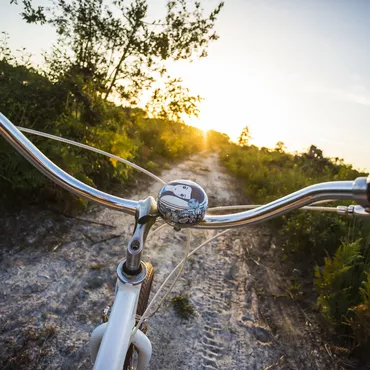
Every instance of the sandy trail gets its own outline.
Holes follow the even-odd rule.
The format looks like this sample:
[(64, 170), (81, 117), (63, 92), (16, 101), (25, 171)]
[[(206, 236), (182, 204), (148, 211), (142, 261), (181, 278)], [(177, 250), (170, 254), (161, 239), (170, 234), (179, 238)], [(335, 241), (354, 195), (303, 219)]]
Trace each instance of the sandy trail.
[[(5, 369), (91, 369), (88, 346), (90, 333), (100, 322), (100, 314), (105, 306), (112, 303), (115, 279), (114, 272), (117, 265), (124, 256), (126, 244), (133, 226), (133, 218), (108, 209), (93, 207), (80, 219), (93, 220), (95, 224), (42, 211), (34, 214), (29, 210), (3, 220), (4, 230), (0, 268), (1, 287), (0, 292), (0, 368)], [(188, 261), (185, 270), (172, 295), (186, 296), (195, 309), (195, 316), (188, 321), (176, 315), (171, 305), (167, 302), (150, 321), (148, 335), (153, 345), (153, 354), (150, 369), (328, 369), (327, 357), (319, 342), (307, 338), (304, 321), (287, 307), (280, 304), (276, 307), (282, 314), (269, 315), (275, 323), (265, 319), (266, 310), (274, 309), (270, 306), (266, 309), (266, 298), (261, 311), (259, 292), (266, 285), (266, 294), (279, 288), (273, 286), (274, 272), (269, 268), (270, 273), (254, 266), (251, 274), (250, 261), (260, 246), (269, 246), (270, 236), (265, 227), (246, 227), (226, 234), (213, 242)], [(183, 178), (198, 182), (207, 191), (211, 206), (239, 204), (243, 201), (242, 190), (218, 163), (217, 155), (208, 153), (193, 157), (162, 174), (162, 178), (167, 181)], [(145, 247), (144, 260), (150, 261), (156, 269), (153, 294), (167, 275), (185, 255), (186, 232), (175, 232), (169, 225), (149, 239)], [(148, 183), (132, 192), (132, 199), (142, 199), (149, 195), (156, 195), (162, 184)], [(217, 231), (197, 231), (192, 231), (192, 248), (214, 235)]]

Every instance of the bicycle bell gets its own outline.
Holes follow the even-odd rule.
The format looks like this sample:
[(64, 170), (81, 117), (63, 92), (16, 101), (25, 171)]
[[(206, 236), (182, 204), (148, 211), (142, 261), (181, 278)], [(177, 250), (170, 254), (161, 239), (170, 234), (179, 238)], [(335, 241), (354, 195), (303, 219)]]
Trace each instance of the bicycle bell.
[(158, 208), (158, 211), (164, 220), (171, 225), (181, 228), (198, 224), (204, 218), (208, 205), (208, 198), (206, 193), (203, 188), (194, 182), (187, 180), (174, 180), (163, 186), (159, 192), (157, 204)]

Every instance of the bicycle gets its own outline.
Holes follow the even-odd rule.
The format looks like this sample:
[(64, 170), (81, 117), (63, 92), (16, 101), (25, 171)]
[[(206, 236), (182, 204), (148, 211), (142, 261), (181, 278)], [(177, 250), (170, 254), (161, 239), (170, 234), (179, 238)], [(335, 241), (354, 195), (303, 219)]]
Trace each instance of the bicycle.
[[(77, 195), (100, 204), (123, 212), (135, 217), (135, 228), (127, 248), (127, 256), (117, 267), (117, 279), (115, 299), (110, 314), (106, 313), (105, 322), (94, 330), (91, 337), (91, 357), (95, 361), (94, 370), (132, 368), (133, 348), (138, 352), (137, 369), (145, 369), (149, 364), (152, 352), (150, 340), (145, 334), (145, 321), (149, 316), (150, 310), (164, 285), (179, 271), (171, 286), (157, 307), (156, 311), (171, 290), (181, 273), (187, 259), (210, 241), (223, 234), (231, 228), (258, 223), (281, 215), (295, 209), (336, 212), (341, 215), (350, 215), (366, 218), (370, 218), (370, 178), (361, 177), (351, 181), (339, 181), (316, 184), (262, 206), (243, 206), (218, 207), (212, 210), (227, 211), (245, 208), (250, 210), (237, 213), (222, 215), (207, 214), (208, 201), (207, 194), (198, 184), (185, 180), (176, 180), (166, 184), (159, 178), (135, 165), (134, 166), (164, 184), (156, 201), (152, 196), (140, 201), (133, 201), (108, 194), (82, 183), (59, 168), (44, 155), (4, 116), (0, 113), (0, 132), (10, 144), (43, 173), (57, 184)], [(151, 265), (140, 260), (149, 231), (158, 219), (162, 219), (176, 230), (189, 228), (228, 229), (208, 240), (190, 252), (188, 242), (184, 258), (168, 276), (149, 304), (148, 300), (154, 271)], [(27, 129), (21, 129), (26, 132), (36, 134), (83, 147), (120, 160), (125, 163), (129, 162), (105, 152), (61, 138)], [(326, 207), (307, 205), (331, 200), (353, 200), (357, 205), (351, 206)]]

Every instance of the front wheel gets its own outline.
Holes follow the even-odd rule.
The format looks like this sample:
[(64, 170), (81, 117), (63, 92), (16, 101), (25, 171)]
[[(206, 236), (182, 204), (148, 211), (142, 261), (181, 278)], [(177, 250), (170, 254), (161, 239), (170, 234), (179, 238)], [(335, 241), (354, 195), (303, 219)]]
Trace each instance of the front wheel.
[[(147, 273), (146, 277), (141, 286), (141, 287), (136, 314), (139, 316), (143, 315), (148, 305), (149, 297), (154, 276), (154, 270), (153, 266), (149, 263), (145, 263), (147, 269)], [(130, 345), (129, 349), (128, 349), (124, 365), (123, 370), (130, 370), (134, 369), (134, 346)], [(146, 329), (141, 330), (145, 333)]]

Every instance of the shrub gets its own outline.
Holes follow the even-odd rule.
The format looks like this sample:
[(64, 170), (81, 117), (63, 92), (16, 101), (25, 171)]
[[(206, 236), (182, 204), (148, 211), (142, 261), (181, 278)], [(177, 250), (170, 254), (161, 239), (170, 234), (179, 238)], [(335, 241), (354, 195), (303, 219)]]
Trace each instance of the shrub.
[(315, 272), (315, 286), (318, 293), (318, 297), (317, 302), (320, 307), (322, 312), (326, 319), (334, 325), (340, 325), (348, 317), (349, 309), (355, 305), (360, 303), (360, 286), (364, 277), (364, 259), (361, 253), (360, 239), (353, 243), (344, 243), (339, 247), (332, 258), (329, 257), (325, 258), (325, 265), (321, 268), (316, 265)]
[[(168, 120), (148, 118), (146, 112), (138, 108), (121, 107), (100, 98), (98, 94), (94, 94), (89, 110), (89, 119), (85, 113), (86, 106), (82, 107), (73, 101), (68, 81), (52, 81), (29, 66), (19, 64), (16, 58), (3, 57), (0, 44), (0, 111), (15, 124), (60, 136), (90, 145), (143, 165), (148, 164), (148, 170), (158, 171), (157, 162), (181, 159), (203, 149), (203, 136), (202, 131), (179, 122), (173, 122)], [(11, 199), (10, 206), (14, 207), (15, 201), (36, 201), (46, 197), (48, 203), (52, 202), (62, 206), (64, 210), (74, 208), (76, 204), (82, 205), (86, 203), (75, 202), (75, 197), (55, 186), (11, 147), (4, 139), (0, 138), (0, 162), (4, 164), (0, 167), (0, 202), (4, 205), (6, 199)], [(103, 156), (72, 146), (29, 135), (31, 139), (39, 149), (64, 170), (89, 185), (107, 190), (113, 186), (123, 184), (132, 174), (132, 168)]]
[[(313, 287), (318, 295), (317, 303), (329, 325), (334, 326), (338, 333), (353, 337), (355, 346), (369, 344), (370, 328), (370, 313), (369, 309), (370, 285), (368, 274), (370, 271), (368, 239), (370, 225), (362, 222), (340, 217), (334, 214), (297, 211), (275, 220), (273, 225), (279, 229), (280, 242), (285, 252), (284, 259), (286, 266), (291, 264), (305, 272), (305, 287), (308, 279), (314, 278)], [(338, 158), (332, 159), (325, 157), (320, 149), (313, 145), (309, 148), (308, 152), (294, 155), (284, 152), (284, 146), (281, 142), (274, 150), (265, 148), (227, 143), (220, 153), (220, 160), (231, 172), (243, 180), (246, 194), (253, 199), (254, 203), (266, 203), (315, 183), (338, 180), (352, 180), (357, 177), (368, 175), (358, 171)]]
[(361, 303), (351, 309), (352, 314), (348, 321), (354, 336), (355, 341), (360, 347), (365, 348), (366, 345), (370, 343), (370, 276), (368, 272), (367, 280), (363, 281), (360, 289), (361, 297)]

